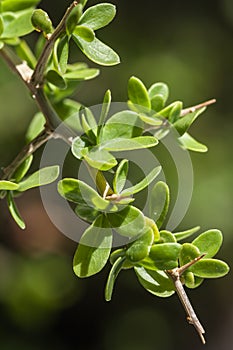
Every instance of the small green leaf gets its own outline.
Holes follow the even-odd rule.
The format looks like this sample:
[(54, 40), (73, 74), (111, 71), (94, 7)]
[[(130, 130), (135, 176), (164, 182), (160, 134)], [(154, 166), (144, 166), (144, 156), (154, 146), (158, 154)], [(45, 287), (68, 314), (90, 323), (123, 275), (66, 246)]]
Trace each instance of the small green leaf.
[(53, 70), (49, 70), (46, 75), (46, 80), (50, 83), (56, 86), (60, 89), (65, 89), (67, 86), (66, 81), (64, 79), (57, 71)]
[(102, 131), (100, 139), (100, 143), (102, 143), (109, 140), (109, 141), (118, 138), (123, 138), (128, 139), (139, 136), (142, 134), (143, 128), (143, 123), (140, 119), (137, 113), (130, 111), (125, 110), (115, 114), (107, 121), (102, 130)]
[(214, 259), (202, 259), (190, 267), (189, 270), (190, 271), (196, 276), (203, 278), (217, 278), (225, 276), (229, 271), (229, 266), (224, 262), (220, 260)]
[(203, 113), (206, 109), (206, 107), (204, 107), (202, 108), (195, 111), (196, 112), (189, 113), (184, 116), (179, 118), (174, 124), (174, 126), (180, 135), (181, 136), (185, 133), (186, 133), (189, 128), (197, 118), (199, 115)]
[(140, 283), (146, 290), (154, 295), (161, 297), (168, 297), (175, 293), (174, 286), (171, 280), (166, 274), (164, 271), (159, 271), (161, 270), (154, 271), (148, 270), (142, 267), (134, 267), (137, 276)]
[(149, 258), (153, 260), (154, 263), (158, 270), (164, 270), (176, 268), (178, 265), (178, 259), (181, 248), (181, 245), (178, 243), (163, 243), (161, 244), (155, 244), (151, 247), (149, 255)]
[(114, 263), (110, 271), (107, 281), (105, 289), (105, 299), (106, 301), (110, 301), (112, 297), (113, 290), (116, 279), (123, 266), (125, 259), (125, 257), (120, 256)]
[(156, 223), (159, 229), (161, 227), (166, 217), (169, 208), (170, 198), (170, 193), (168, 185), (164, 182), (162, 181), (158, 181), (154, 186), (150, 194), (149, 203), (149, 210), (150, 216)]
[(100, 117), (98, 125), (101, 127), (102, 127), (108, 114), (110, 108), (111, 102), (111, 91), (109, 90), (107, 90), (104, 96), (103, 103), (102, 105)]
[(57, 46), (56, 55), (57, 63), (55, 67), (56, 67), (61, 74), (63, 74), (66, 72), (67, 68), (68, 61), (69, 55), (69, 38), (66, 36), (64, 36), (64, 37), (60, 39)]
[(12, 195), (11, 192), (8, 192), (7, 195), (7, 201), (9, 210), (13, 218), (17, 224), (21, 229), (25, 229), (26, 226), (25, 223), (21, 217), (18, 211), (17, 207), (15, 203)]
[(145, 123), (150, 124), (148, 125), (158, 126), (162, 126), (163, 122), (163, 119), (157, 117), (157, 115), (153, 116), (148, 116), (145, 114), (140, 113), (139, 116), (141, 120)]
[(12, 11), (15, 12), (23, 10), (29, 8), (34, 7), (42, 0), (3, 0), (5, 1), (1, 1), (1, 6), (2, 12)]
[(160, 233), (160, 239), (158, 243), (171, 243), (176, 242), (176, 238), (175, 238), (174, 234), (173, 234), (169, 231), (165, 230), (161, 230)]
[(79, 20), (82, 15), (82, 11), (83, 7), (82, 4), (79, 3), (73, 8), (66, 21), (66, 31), (68, 36), (72, 34), (76, 26), (77, 25)]
[(201, 285), (204, 280), (205, 279), (195, 276), (192, 272), (188, 271), (184, 271), (186, 272), (182, 275), (184, 278), (184, 282), (185, 286), (192, 289), (196, 288)]
[(173, 106), (170, 111), (168, 118), (171, 123), (175, 123), (180, 116), (183, 106), (183, 103), (181, 101), (177, 101), (175, 102), (174, 102)]
[(157, 166), (159, 167), (154, 168), (144, 179), (135, 185), (122, 191), (121, 194), (123, 196), (129, 196), (143, 190), (144, 188), (148, 187), (151, 182), (158, 176), (161, 171), (161, 166)]
[(58, 182), (58, 191), (61, 196), (69, 201), (79, 204), (88, 206), (98, 211), (103, 211), (107, 210), (111, 208), (116, 208), (110, 202), (104, 199), (91, 187), (84, 182), (83, 181), (71, 178), (65, 178)]
[(94, 40), (95, 36), (95, 35), (94, 31), (90, 28), (86, 26), (80, 25), (76, 27), (73, 33), (75, 35), (81, 38), (87, 42), (92, 42)]
[(81, 137), (77, 136), (77, 137), (73, 139), (71, 150), (74, 156), (78, 159), (82, 159), (83, 157), (82, 153), (83, 149), (87, 146), (85, 146), (85, 142), (83, 141)]
[(33, 160), (33, 155), (30, 155), (30, 156), (26, 158), (24, 162), (17, 168), (12, 177), (16, 182), (22, 181), (21, 180), (26, 174), (30, 168), (31, 164)]
[(75, 42), (79, 47), (82, 52), (92, 61), (98, 64), (105, 66), (110, 66), (115, 65), (120, 63), (120, 59), (116, 52), (108, 46), (95, 37), (93, 41), (89, 42), (86, 41), (74, 33), (73, 32), (72, 36)]
[(193, 240), (192, 244), (198, 248), (201, 254), (205, 254), (205, 258), (212, 258), (219, 250), (222, 244), (223, 239), (221, 231), (220, 231), (216, 229), (212, 229), (214, 230), (209, 230), (201, 234), (195, 239)]
[(134, 263), (144, 259), (149, 253), (152, 244), (154, 240), (154, 236), (153, 231), (150, 227), (146, 228), (146, 232), (141, 234), (134, 242), (130, 244), (129, 248), (126, 251), (126, 257), (129, 261)]
[(99, 149), (98, 147), (93, 147), (88, 153), (84, 155), (84, 159), (94, 168), (104, 171), (106, 171), (112, 168), (117, 165), (117, 161), (113, 155), (107, 151), (103, 149)]
[(152, 99), (151, 97), (151, 107), (152, 111), (158, 112), (163, 109), (164, 105), (164, 101), (163, 96), (159, 95), (155, 95)]
[(143, 214), (140, 210), (130, 205), (119, 211), (115, 213), (108, 213), (107, 215), (110, 223), (112, 227), (118, 233), (123, 236), (130, 237), (134, 237), (139, 235), (142, 231), (144, 227), (145, 223), (145, 219)]
[(157, 145), (158, 141), (155, 137), (151, 136), (140, 136), (133, 138), (129, 139), (119, 138), (107, 141), (104, 143), (100, 145), (100, 147), (109, 151), (115, 152), (119, 151), (123, 151), (140, 149), (153, 147)]
[(0, 190), (17, 190), (19, 187), (20, 186), (16, 183), (6, 180), (0, 180)]
[(52, 183), (52, 182), (56, 180), (59, 175), (59, 166), (51, 166), (40, 169), (28, 177), (23, 181), (20, 182), (19, 185), (18, 191), (23, 192), (27, 190), (32, 188), (41, 186)]
[(148, 92), (151, 100), (155, 97), (159, 96), (161, 97), (163, 101), (163, 105), (165, 104), (167, 100), (169, 95), (169, 91), (168, 86), (164, 83), (159, 82), (154, 84), (149, 88)]
[(190, 229), (180, 232), (178, 232), (174, 233), (174, 235), (177, 241), (179, 241), (185, 239), (189, 237), (195, 233), (200, 229), (200, 226), (195, 226), (197, 227), (194, 227)]
[(3, 20), (4, 24), (4, 30), (2, 34), (3, 39), (4, 38), (14, 38), (23, 36), (33, 31), (34, 29), (31, 23), (31, 17), (33, 10), (32, 8), (28, 9), (16, 12), (4, 12), (2, 15)]
[(128, 84), (128, 95), (129, 99), (136, 107), (141, 106), (147, 110), (150, 110), (151, 106), (151, 105), (148, 93), (146, 88), (140, 79), (137, 78), (133, 76), (129, 79)]
[(103, 4), (98, 4), (87, 9), (84, 13), (80, 19), (79, 24), (83, 24), (93, 29), (94, 30), (96, 30), (103, 27), (107, 25), (112, 21), (115, 16), (116, 12), (116, 8), (114, 5), (106, 3), (101, 3)]
[(180, 262), (180, 266), (182, 266), (192, 261), (196, 258), (201, 256), (201, 254), (198, 248), (192, 244), (190, 243), (184, 243), (182, 246), (180, 253), (180, 257), (179, 258)]
[(196, 140), (187, 133), (186, 133), (179, 137), (179, 141), (180, 141), (182, 145), (185, 149), (197, 152), (202, 152), (200, 153), (206, 152), (208, 151), (208, 147), (203, 144), (202, 144)]
[(37, 9), (33, 11), (31, 18), (31, 22), (33, 26), (36, 30), (40, 32), (41, 31), (45, 33), (45, 34), (49, 34), (53, 32), (53, 27), (51, 19), (50, 20), (49, 16), (44, 10), (40, 9)]
[(64, 76), (64, 78), (71, 80), (80, 80), (80, 81), (93, 79), (94, 78), (99, 75), (100, 70), (95, 68), (88, 68), (86, 69), (80, 69), (76, 71), (71, 71), (67, 72)]
[(119, 194), (123, 189), (125, 185), (127, 177), (128, 171), (128, 161), (127, 159), (123, 159), (119, 164), (114, 176), (113, 183), (113, 187), (114, 193), (115, 193)]
[(74, 272), (77, 276), (82, 278), (91, 276), (101, 271), (106, 264), (108, 260), (111, 251), (112, 243), (112, 231), (109, 226), (107, 220), (104, 215), (100, 215), (88, 229), (84, 232), (74, 256), (73, 265)]
[(28, 143), (34, 139), (36, 137), (43, 131), (45, 123), (46, 122), (45, 119), (44, 115), (40, 112), (39, 112), (35, 114), (30, 123), (26, 133), (26, 140)]
[(75, 213), (83, 220), (87, 222), (92, 223), (100, 213), (100, 212), (94, 209), (93, 208), (83, 204), (78, 204), (75, 209)]

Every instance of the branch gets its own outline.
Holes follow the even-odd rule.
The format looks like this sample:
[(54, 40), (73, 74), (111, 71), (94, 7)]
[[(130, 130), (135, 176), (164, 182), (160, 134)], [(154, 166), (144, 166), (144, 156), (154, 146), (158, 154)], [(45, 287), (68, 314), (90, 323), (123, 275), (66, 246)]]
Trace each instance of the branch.
[(203, 254), (185, 265), (175, 269), (170, 270), (166, 270), (167, 275), (171, 278), (173, 282), (178, 296), (185, 310), (187, 315), (187, 319), (188, 323), (193, 325), (197, 331), (201, 340), (204, 345), (205, 343), (205, 339), (203, 335), (205, 331), (198, 318), (186, 293), (180, 279), (180, 277), (185, 270), (187, 270), (187, 268), (191, 266), (201, 259), (202, 259), (205, 254)]
[(208, 106), (212, 104), (216, 103), (216, 99), (213, 99), (206, 101), (197, 105), (190, 107), (187, 108), (182, 110), (180, 116), (182, 117), (190, 113), (192, 113), (201, 108), (204, 107)]
[(48, 39), (42, 52), (39, 58), (33, 74), (31, 78), (31, 84), (32, 84), (37, 87), (41, 86), (43, 82), (44, 73), (47, 63), (56, 41), (66, 29), (66, 21), (69, 15), (75, 6), (77, 6), (78, 2), (74, 1), (67, 10), (60, 22), (52, 34)]

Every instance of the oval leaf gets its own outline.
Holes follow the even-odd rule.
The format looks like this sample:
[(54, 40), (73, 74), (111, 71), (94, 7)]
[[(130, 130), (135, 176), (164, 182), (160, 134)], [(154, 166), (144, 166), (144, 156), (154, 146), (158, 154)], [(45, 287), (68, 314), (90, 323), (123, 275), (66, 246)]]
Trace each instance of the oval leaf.
[(97, 147), (93, 147), (88, 153), (84, 155), (84, 159), (94, 168), (104, 171), (106, 171), (112, 168), (117, 165), (117, 161), (114, 156), (113, 156), (107, 151), (103, 149), (104, 150), (101, 150)]
[(73, 33), (75, 35), (79, 37), (88, 42), (92, 42), (94, 40), (95, 36), (95, 35), (94, 31), (90, 28), (86, 26), (85, 26), (80, 25), (76, 27)]
[(185, 231), (179, 232), (174, 233), (174, 235), (177, 241), (179, 241), (189, 237), (195, 233), (200, 229), (200, 226), (195, 226), (197, 227), (194, 227)]
[(26, 174), (30, 168), (31, 164), (33, 160), (33, 155), (30, 155), (30, 156), (26, 158), (24, 162), (20, 165), (14, 173), (12, 177), (14, 178), (16, 182), (19, 182)]
[(136, 77), (132, 76), (129, 80), (128, 85), (128, 95), (129, 99), (134, 105), (141, 106), (149, 110), (151, 107), (151, 105), (148, 93), (146, 88), (142, 82), (141, 80)]
[(199, 142), (192, 137), (187, 133), (185, 133), (178, 139), (181, 143), (181, 144), (185, 149), (197, 152), (199, 152), (203, 153), (208, 151), (208, 147), (203, 144)]
[(87, 9), (84, 13), (80, 19), (79, 24), (83, 24), (93, 29), (94, 30), (96, 30), (105, 26), (109, 24), (115, 16), (116, 12), (116, 8), (114, 5), (106, 3), (101, 3), (103, 4), (98, 4)]
[(149, 255), (149, 258), (152, 259), (157, 269), (162, 270), (172, 269), (177, 267), (178, 265), (178, 259), (181, 248), (181, 245), (178, 243), (163, 243), (161, 244), (156, 244), (151, 247)]
[(115, 173), (113, 181), (113, 187), (114, 193), (115, 193), (119, 194), (123, 189), (125, 185), (127, 177), (128, 171), (128, 161), (127, 159), (123, 159), (118, 166), (118, 167)]
[(84, 54), (92, 61), (96, 63), (104, 66), (108, 66), (115, 65), (120, 63), (120, 59), (117, 53), (112, 49), (101, 41), (95, 37), (93, 41), (89, 42), (86, 41), (78, 36), (74, 34), (72, 36), (75, 42), (79, 47)]
[(54, 181), (58, 178), (59, 174), (59, 166), (50, 166), (41, 169), (31, 175), (23, 181), (19, 183), (18, 191), (22, 192), (32, 188), (41, 186), (52, 183)]
[(215, 229), (213, 230), (209, 230), (201, 234), (195, 239), (193, 240), (192, 244), (198, 248), (201, 254), (205, 254), (205, 258), (212, 258), (219, 250), (222, 244), (223, 239), (221, 231)]
[(33, 12), (33, 8), (29, 8), (31, 9), (28, 9), (16, 12), (4, 12), (2, 15), (3, 20), (4, 24), (4, 29), (2, 35), (2, 37), (7, 38), (11, 38), (20, 37), (25, 35), (28, 34), (34, 30), (34, 29), (31, 23), (31, 16)]
[(82, 81), (83, 80), (87, 80), (92, 79), (99, 75), (99, 69), (92, 68), (89, 68), (85, 69), (80, 69), (75, 71), (75, 70), (68, 72), (64, 75), (65, 78), (71, 80), (78, 80)]
[(190, 271), (196, 276), (203, 278), (217, 278), (225, 276), (229, 271), (229, 266), (224, 262), (220, 260), (214, 259), (202, 259), (190, 267), (189, 270)]
[(86, 230), (82, 236), (79, 244), (74, 256), (73, 264), (73, 268), (75, 273), (78, 277), (88, 277), (93, 275), (101, 271), (107, 262), (111, 251), (112, 243), (112, 232), (104, 215), (100, 215), (90, 227)]
[(170, 193), (168, 185), (164, 182), (160, 181), (155, 184), (150, 194), (149, 203), (149, 210), (150, 216), (156, 223), (159, 229), (161, 227), (166, 217), (169, 208), (170, 198)]
[(149, 88), (149, 90), (148, 91), (150, 99), (152, 99), (156, 96), (160, 96), (161, 97), (163, 101), (163, 106), (167, 100), (169, 95), (169, 91), (168, 87), (165, 83), (159, 82), (154, 84)]
[(46, 75), (46, 80), (50, 83), (56, 86), (61, 89), (65, 89), (67, 85), (65, 80), (64, 79), (57, 71), (53, 70), (49, 70)]

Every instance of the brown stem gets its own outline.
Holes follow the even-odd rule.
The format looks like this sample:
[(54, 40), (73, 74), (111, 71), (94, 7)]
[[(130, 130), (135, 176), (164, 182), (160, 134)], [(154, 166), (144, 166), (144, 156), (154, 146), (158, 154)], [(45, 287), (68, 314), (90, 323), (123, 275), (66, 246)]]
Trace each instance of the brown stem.
[(201, 108), (204, 107), (208, 106), (212, 104), (216, 103), (216, 99), (212, 99), (207, 101), (206, 101), (197, 105), (190, 107), (187, 108), (182, 110), (181, 113), (181, 117), (182, 117), (190, 113), (192, 113)]
[(205, 254), (202, 254), (202, 255), (194, 259), (188, 263), (178, 268), (170, 270), (166, 270), (167, 275), (171, 278), (173, 282), (178, 296), (185, 310), (187, 315), (187, 319), (188, 323), (193, 325), (197, 331), (200, 338), (203, 344), (205, 344), (205, 340), (204, 335), (205, 331), (197, 316), (187, 295), (181, 282), (180, 277), (184, 271), (188, 269), (191, 266), (204, 257)]
[(44, 73), (47, 63), (56, 41), (66, 29), (66, 21), (69, 15), (75, 6), (77, 6), (78, 2), (74, 1), (67, 10), (60, 22), (52, 34), (47, 41), (43, 50), (39, 58), (33, 74), (31, 78), (31, 84), (32, 84), (36, 87), (42, 86), (44, 77)]

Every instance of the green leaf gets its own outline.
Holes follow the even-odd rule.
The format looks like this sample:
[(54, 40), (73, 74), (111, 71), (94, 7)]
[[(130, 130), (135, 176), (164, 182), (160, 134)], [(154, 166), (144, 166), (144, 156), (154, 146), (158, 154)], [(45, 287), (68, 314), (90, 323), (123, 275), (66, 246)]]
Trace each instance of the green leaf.
[(77, 136), (77, 137), (73, 139), (71, 150), (74, 156), (78, 159), (82, 159), (83, 157), (82, 153), (83, 149), (87, 146), (85, 146), (85, 142), (83, 141), (81, 137)]
[(151, 106), (150, 99), (146, 88), (144, 85), (141, 80), (136, 77), (133, 76), (129, 79), (128, 84), (128, 95), (129, 99), (136, 107), (141, 106), (147, 110), (150, 110)]
[(168, 118), (171, 123), (175, 123), (180, 116), (183, 106), (183, 103), (181, 101), (177, 101), (175, 102), (174, 102), (173, 106), (170, 111)]
[(150, 216), (156, 223), (159, 229), (161, 227), (166, 217), (169, 208), (170, 198), (170, 193), (168, 185), (164, 182), (162, 181), (158, 181), (154, 186), (150, 194), (149, 203), (149, 210)]
[(134, 267), (137, 276), (140, 283), (146, 290), (154, 295), (161, 297), (168, 297), (175, 293), (174, 286), (170, 278), (168, 277), (164, 271), (154, 271), (148, 270), (142, 267)]
[(151, 107), (152, 111), (158, 112), (163, 109), (164, 105), (164, 100), (162, 96), (160, 95), (156, 95), (152, 98), (151, 99)]
[(80, 114), (81, 104), (74, 100), (68, 99), (64, 99), (60, 101), (59, 101), (55, 104), (53, 106), (59, 116), (68, 126), (76, 131), (82, 132), (83, 130), (80, 121)]
[(109, 90), (107, 90), (104, 96), (103, 103), (102, 105), (100, 117), (98, 125), (101, 127), (102, 127), (108, 114), (110, 108), (111, 102), (111, 91)]
[(144, 179), (135, 185), (122, 191), (121, 194), (123, 196), (129, 196), (143, 190), (144, 188), (148, 187), (151, 182), (158, 176), (161, 171), (161, 166), (157, 166), (159, 167), (154, 168)]
[(112, 297), (113, 290), (116, 279), (118, 275), (122, 268), (125, 261), (125, 257), (121, 256), (114, 262), (114, 263), (110, 271), (107, 281), (105, 289), (105, 299), (106, 301), (110, 301)]
[(145, 234), (143, 233), (132, 243), (130, 245), (126, 251), (126, 257), (129, 261), (134, 263), (144, 259), (149, 254), (152, 243), (153, 245), (154, 238), (154, 234), (152, 228), (148, 227), (147, 226)]
[(119, 138), (107, 141), (104, 143), (100, 145), (100, 147), (109, 151), (115, 152), (119, 151), (123, 151), (140, 149), (153, 147), (157, 145), (158, 141), (155, 137), (151, 136), (139, 136), (141, 137), (137, 137), (129, 139)]
[(43, 131), (44, 127), (46, 121), (44, 115), (40, 112), (39, 112), (35, 114), (30, 123), (26, 133), (26, 141), (29, 143)]
[(151, 247), (149, 255), (149, 257), (154, 263), (158, 270), (164, 270), (176, 268), (178, 265), (178, 259), (181, 248), (181, 245), (178, 243), (164, 243), (160, 244), (155, 244)]
[(7, 201), (9, 210), (13, 218), (17, 224), (21, 229), (25, 229), (26, 226), (25, 223), (21, 217), (19, 213), (16, 205), (12, 196), (11, 192), (8, 192), (7, 195)]
[(203, 144), (202, 144), (196, 140), (187, 133), (186, 133), (179, 137), (179, 140), (184, 148), (188, 150), (199, 152), (203, 153), (208, 151), (208, 148)]
[(120, 63), (120, 59), (118, 55), (115, 51), (95, 37), (93, 41), (89, 42), (86, 41), (80, 37), (75, 34), (72, 35), (72, 36), (75, 42), (79, 47), (82, 52), (92, 61), (98, 64), (105, 66), (110, 66), (115, 65)]
[(56, 180), (59, 175), (59, 166), (50, 166), (41, 169), (37, 171), (28, 177), (23, 181), (20, 182), (19, 185), (18, 191), (22, 192), (32, 188), (41, 186), (52, 183), (52, 182)]
[(80, 25), (76, 27), (73, 33), (75, 35), (81, 38), (87, 42), (92, 42), (94, 40), (95, 36), (95, 35), (94, 31), (90, 28), (86, 26)]
[(49, 70), (46, 75), (46, 80), (50, 83), (56, 86), (60, 89), (65, 89), (67, 86), (66, 81), (64, 79), (57, 71), (53, 70)]
[(16, 190), (20, 187), (19, 186), (18, 184), (11, 181), (5, 180), (0, 180), (0, 190)]
[(33, 155), (30, 155), (30, 156), (26, 158), (24, 162), (17, 168), (12, 177), (16, 182), (19, 182), (26, 174), (30, 168), (31, 165), (33, 160)]
[(176, 238), (175, 238), (174, 234), (173, 234), (169, 231), (165, 230), (161, 230), (160, 233), (160, 239), (158, 243), (171, 243), (176, 242)]
[(115, 207), (108, 201), (104, 199), (91, 187), (84, 182), (80, 180), (69, 178), (65, 178), (58, 182), (58, 191), (60, 195), (69, 201), (79, 204), (88, 206), (98, 211), (104, 211), (109, 209), (112, 207), (114, 211)]
[(107, 151), (103, 149), (99, 149), (98, 147), (93, 147), (88, 153), (84, 155), (84, 158), (88, 163), (90, 165), (94, 168), (104, 171), (106, 171), (112, 168), (117, 165), (117, 161), (113, 155)]
[(15, 12), (29, 8), (34, 7), (42, 0), (3, 0), (5, 1), (1, 1), (1, 6), (2, 12), (11, 11)]
[(71, 80), (80, 80), (80, 81), (93, 79), (94, 78), (99, 75), (100, 70), (95, 68), (89, 68), (85, 69), (81, 69), (74, 71), (72, 71), (65, 73), (64, 78)]
[(198, 248), (192, 244), (190, 243), (184, 243), (182, 246), (180, 253), (180, 257), (179, 258), (180, 262), (180, 266), (182, 266), (192, 261), (196, 258), (201, 256), (201, 254)]
[(200, 229), (200, 226), (195, 226), (197, 227), (194, 227), (190, 229), (180, 232), (178, 232), (174, 233), (174, 235), (177, 241), (179, 241), (185, 239), (189, 237), (195, 233)]
[(199, 115), (203, 113), (206, 109), (206, 107), (204, 107), (192, 113), (189, 113), (184, 116), (179, 118), (174, 124), (174, 126), (180, 135), (181, 136), (185, 133), (197, 118)]
[[(68, 61), (69, 55), (69, 38), (66, 36), (63, 37), (63, 38), (58, 41), (58, 43), (56, 53), (56, 57), (57, 63), (55, 66), (59, 73), (63, 74), (66, 72), (67, 68)], [(55, 52), (54, 53), (55, 55)]]
[(100, 213), (100, 212), (84, 204), (78, 204), (75, 209), (75, 213), (83, 220), (87, 222), (92, 223)]
[(79, 3), (73, 8), (66, 21), (66, 31), (68, 36), (72, 34), (76, 26), (77, 25), (79, 20), (82, 15), (82, 11), (83, 7), (82, 4)]
[(110, 223), (112, 227), (118, 233), (123, 236), (130, 237), (134, 237), (139, 235), (142, 231), (144, 227), (145, 223), (145, 219), (143, 214), (140, 210), (130, 205), (120, 211), (115, 213), (108, 213), (107, 215)]
[(4, 24), (4, 30), (2, 34), (3, 39), (4, 38), (11, 38), (20, 37), (25, 35), (28, 34), (34, 30), (34, 29), (31, 23), (31, 17), (33, 10), (31, 7), (30, 9), (28, 9), (16, 12), (4, 12), (2, 15), (3, 20)]
[(214, 230), (210, 230), (206, 231), (198, 236), (197, 238), (193, 240), (192, 244), (198, 248), (201, 254), (205, 254), (205, 258), (212, 258), (219, 250), (222, 244), (223, 239), (221, 231), (217, 230), (218, 229), (212, 229)]
[(143, 123), (140, 119), (137, 113), (130, 111), (125, 110), (117, 113), (112, 116), (106, 123), (103, 128), (102, 131), (100, 139), (100, 143), (103, 143), (105, 141), (112, 140), (118, 138), (123, 138), (128, 139), (139, 136), (142, 134), (143, 128)]
[(98, 4), (87, 9), (84, 13), (80, 19), (79, 24), (83, 24), (93, 29), (94, 30), (96, 30), (103, 27), (107, 25), (112, 21), (115, 16), (116, 12), (116, 8), (114, 5), (106, 3), (101, 3), (103, 4)]
[(73, 268), (75, 273), (78, 277), (88, 277), (93, 275), (101, 271), (106, 264), (108, 260), (111, 251), (112, 243), (112, 231), (109, 226), (107, 220), (104, 215), (100, 215), (88, 229), (84, 232), (74, 256), (73, 264)]
[(50, 19), (48, 14), (43, 10), (41, 9), (37, 9), (33, 11), (31, 18), (31, 22), (33, 26), (36, 30), (40, 32), (41, 31), (45, 33), (46, 34), (51, 34), (53, 31), (53, 27), (51, 19)]
[(201, 285), (204, 280), (205, 279), (195, 276), (192, 272), (188, 271), (184, 271), (186, 272), (182, 275), (184, 279), (184, 283), (186, 287), (193, 289), (196, 288)]
[(169, 94), (169, 90), (167, 85), (164, 83), (159, 82), (154, 84), (148, 89), (149, 97), (151, 100), (155, 97), (159, 96), (161, 97), (163, 102), (163, 107), (166, 102), (168, 98)]
[(123, 189), (125, 185), (127, 177), (128, 171), (128, 161), (127, 159), (123, 159), (119, 164), (114, 176), (113, 183), (113, 187), (114, 193), (115, 193), (119, 194)]
[(229, 271), (229, 266), (224, 262), (220, 260), (214, 259), (202, 259), (190, 267), (189, 270), (196, 276), (203, 278), (217, 278), (225, 276)]
[(139, 116), (142, 121), (150, 125), (157, 126), (162, 126), (163, 122), (163, 119), (157, 117), (157, 115), (153, 116), (149, 116), (145, 114), (140, 113)]

